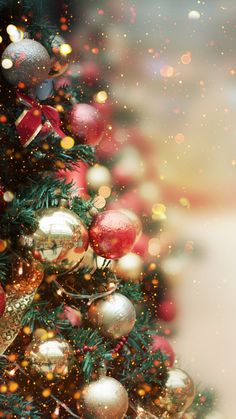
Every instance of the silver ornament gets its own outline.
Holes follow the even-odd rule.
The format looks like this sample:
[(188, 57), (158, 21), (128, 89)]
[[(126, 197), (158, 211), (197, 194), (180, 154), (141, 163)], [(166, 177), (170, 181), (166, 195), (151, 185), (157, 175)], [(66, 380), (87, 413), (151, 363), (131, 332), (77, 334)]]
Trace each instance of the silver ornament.
[(90, 307), (88, 312), (88, 316), (89, 320), (94, 327), (98, 328), (102, 335), (107, 336), (114, 339), (118, 339), (122, 337), (126, 336), (130, 333), (134, 326), (136, 319), (136, 314), (135, 309), (133, 305), (128, 298), (121, 294), (115, 292), (106, 298), (100, 299), (92, 303)]
[(128, 396), (127, 392), (121, 383), (115, 379), (111, 377), (104, 376), (84, 387), (82, 391), (82, 396), (80, 400), (77, 405), (79, 413), (82, 412), (84, 418), (109, 419), (123, 419), (128, 409)]
[(25, 356), (30, 362), (31, 367), (37, 372), (45, 375), (49, 374), (53, 374), (54, 378), (61, 378), (67, 375), (69, 371), (73, 364), (73, 350), (67, 341), (63, 339), (59, 338), (53, 338), (42, 341), (38, 339), (34, 339), (32, 343), (28, 347), (26, 350)]
[(53, 92), (53, 81), (50, 77), (50, 79), (44, 80), (41, 84), (36, 87), (35, 93), (38, 100), (42, 101), (52, 96)]
[(28, 39), (23, 39), (21, 41), (9, 44), (7, 48), (4, 51), (1, 58), (1, 63), (2, 73), (8, 82), (15, 86), (24, 87), (31, 87), (36, 85), (48, 78), (50, 67), (50, 57), (47, 51), (42, 44), (34, 40)]
[(42, 262), (47, 264), (56, 271), (63, 271), (70, 270), (80, 263), (88, 247), (88, 234), (86, 228), (78, 216), (70, 210), (62, 207), (54, 207), (37, 211), (38, 228), (34, 234), (30, 235), (25, 235), (20, 238), (20, 243), (31, 251), (34, 258)]

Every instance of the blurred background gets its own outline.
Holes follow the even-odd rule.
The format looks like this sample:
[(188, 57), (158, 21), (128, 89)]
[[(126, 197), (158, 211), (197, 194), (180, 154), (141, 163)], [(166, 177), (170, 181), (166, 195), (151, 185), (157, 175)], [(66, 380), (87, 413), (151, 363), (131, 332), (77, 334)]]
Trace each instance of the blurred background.
[[(178, 332), (173, 339), (173, 345), (182, 365), (195, 377), (196, 381), (205, 383), (216, 390), (219, 396), (218, 413), (213, 414), (211, 418), (235, 419), (236, 336), (233, 320), (236, 315), (235, 297), (236, 293), (236, 217), (235, 213), (236, 195), (236, 145), (236, 4), (234, 0), (195, 1), (191, 0), (145, 0), (88, 1), (74, 0), (71, 4), (71, 11), (75, 19), (70, 32), (65, 34), (73, 45), (73, 51), (82, 56), (89, 50), (92, 59), (99, 62), (108, 85), (113, 104), (123, 107), (123, 123), (125, 128), (126, 112), (133, 115), (137, 125), (155, 149), (154, 162), (159, 181), (155, 188), (162, 190), (162, 200), (167, 208), (165, 226), (176, 242), (190, 243), (195, 252), (190, 258), (181, 253), (169, 259), (166, 269), (175, 288), (175, 293), (179, 308), (178, 323)], [(94, 39), (101, 39), (101, 49), (92, 48)]]

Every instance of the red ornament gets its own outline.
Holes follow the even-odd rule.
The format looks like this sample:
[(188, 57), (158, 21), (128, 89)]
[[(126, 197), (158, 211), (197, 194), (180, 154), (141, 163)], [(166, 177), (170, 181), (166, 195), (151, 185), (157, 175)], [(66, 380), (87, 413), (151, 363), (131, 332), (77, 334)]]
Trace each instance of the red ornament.
[(86, 144), (97, 145), (101, 140), (104, 133), (105, 127), (105, 123), (99, 111), (92, 106), (88, 104), (81, 103), (73, 105), (72, 109), (68, 112), (67, 119), (67, 125), (70, 132), (75, 136), (83, 139)]
[(168, 366), (171, 367), (173, 366), (175, 358), (175, 355), (173, 350), (169, 342), (163, 337), (158, 335), (155, 335), (152, 337), (153, 341), (151, 347), (152, 352), (156, 352), (159, 350), (165, 354), (168, 358)]
[(162, 320), (166, 322), (170, 322), (174, 320), (176, 316), (176, 306), (174, 302), (170, 299), (165, 299), (158, 305), (157, 312), (158, 317)]
[(1, 318), (5, 310), (6, 304), (6, 296), (5, 292), (0, 284), (0, 316)]
[(69, 170), (59, 170), (57, 173), (57, 177), (60, 179), (65, 179), (68, 184), (72, 182), (73, 182), (74, 186), (75, 184), (76, 190), (70, 195), (75, 196), (79, 195), (85, 199), (89, 198), (87, 187), (86, 174), (88, 169), (88, 165), (85, 163), (81, 161), (80, 163), (79, 161), (79, 166), (76, 164), (73, 169)]
[(105, 211), (97, 215), (93, 221), (89, 231), (90, 243), (96, 254), (108, 259), (118, 259), (131, 251), (136, 239), (136, 229), (134, 224), (126, 215), (119, 211), (115, 210), (108, 211)]

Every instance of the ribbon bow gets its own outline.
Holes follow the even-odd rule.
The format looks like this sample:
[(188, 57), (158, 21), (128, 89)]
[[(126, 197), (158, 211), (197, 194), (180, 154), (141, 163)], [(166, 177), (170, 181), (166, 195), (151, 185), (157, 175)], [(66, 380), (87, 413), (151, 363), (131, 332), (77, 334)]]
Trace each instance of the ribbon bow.
[[(37, 135), (42, 129), (46, 125), (50, 125), (53, 129), (62, 139), (65, 135), (60, 128), (60, 120), (59, 115), (56, 109), (48, 105), (43, 105), (34, 99), (25, 95), (21, 93), (18, 93), (18, 98), (20, 102), (25, 104), (29, 108), (28, 110), (24, 110), (20, 116), (15, 123), (18, 133), (20, 137), (22, 146), (27, 147), (30, 143)], [(47, 120), (43, 123), (43, 116)]]

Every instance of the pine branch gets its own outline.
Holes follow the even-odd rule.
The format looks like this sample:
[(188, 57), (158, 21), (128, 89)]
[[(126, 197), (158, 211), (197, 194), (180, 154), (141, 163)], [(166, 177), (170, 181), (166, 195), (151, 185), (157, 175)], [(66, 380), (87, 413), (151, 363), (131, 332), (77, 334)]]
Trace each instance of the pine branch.
[(63, 304), (55, 308), (49, 308), (48, 302), (34, 302), (23, 316), (22, 323), (23, 326), (29, 326), (32, 332), (34, 329), (36, 324), (47, 329), (55, 330), (57, 329), (61, 330), (68, 329), (72, 329), (72, 327), (68, 320), (60, 318), (63, 312)]
[(13, 393), (3, 393), (5, 394), (0, 393), (0, 413), (5, 415), (1, 417), (8, 417), (7, 415), (11, 415), (10, 417), (21, 418), (40, 419), (41, 417), (38, 410), (34, 405), (32, 401), (25, 400), (20, 394), (16, 393), (12, 394)]
[(199, 419), (205, 418), (205, 416), (213, 410), (215, 403), (215, 394), (211, 391), (207, 390), (209, 389), (201, 390), (199, 387), (193, 403), (189, 410), (189, 412), (193, 413), (194, 414), (194, 418)]
[(6, 283), (6, 281), (10, 271), (11, 265), (11, 261), (9, 256), (5, 251), (4, 253), (0, 253), (0, 281), (4, 286)]

